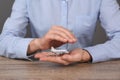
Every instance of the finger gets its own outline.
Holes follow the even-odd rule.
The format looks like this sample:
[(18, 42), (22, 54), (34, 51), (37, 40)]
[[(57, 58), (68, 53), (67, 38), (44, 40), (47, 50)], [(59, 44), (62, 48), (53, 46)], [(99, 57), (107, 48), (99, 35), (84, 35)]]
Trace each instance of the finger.
[(67, 40), (70, 40), (69, 36), (65, 33), (64, 32), (59, 30), (56, 30), (52, 33), (58, 35), (62, 37)]
[(71, 39), (73, 40), (71, 41), (76, 41), (76, 38), (71, 31), (68, 30), (63, 27), (59, 26), (55, 27), (56, 30), (59, 30), (63, 32)]
[(55, 30), (57, 31), (53, 31), (51, 37), (52, 35), (52, 39), (59, 40), (63, 42), (67, 42), (71, 43), (75, 42), (70, 38), (67, 36), (69, 35), (67, 35), (63, 32), (59, 31)]
[(66, 54), (62, 56), (62, 59), (69, 62), (76, 62), (76, 58), (75, 60), (74, 57), (68, 54)]
[(47, 56), (54, 55), (54, 53), (50, 52), (44, 52), (40, 53), (35, 54), (35, 56), (33, 57), (37, 58), (46, 57)]
[(60, 26), (53, 26), (52, 29), (54, 30), (58, 30), (63, 32), (70, 38), (69, 41), (72, 40), (72, 42), (75, 42), (76, 40), (75, 36), (68, 30)]
[(61, 57), (53, 56), (49, 56), (47, 57), (43, 57), (39, 60), (44, 61), (56, 63), (67, 65), (70, 64), (70, 63), (66, 61), (61, 59)]
[(50, 36), (52, 40), (54, 40), (59, 41), (64, 43), (68, 42), (68, 40), (61, 36), (56, 34), (54, 34)]
[[(56, 31), (51, 30), (46, 34), (48, 35), (44, 37), (48, 40), (54, 40), (59, 41), (65, 43), (67, 42), (67, 39), (59, 34), (57, 33), (54, 32)], [(60, 31), (60, 33), (61, 33), (61, 32)]]

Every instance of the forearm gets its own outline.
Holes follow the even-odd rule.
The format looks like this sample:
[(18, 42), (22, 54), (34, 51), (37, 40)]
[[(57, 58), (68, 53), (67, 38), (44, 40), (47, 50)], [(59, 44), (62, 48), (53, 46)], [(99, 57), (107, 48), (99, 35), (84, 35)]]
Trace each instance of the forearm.
[(26, 54), (27, 50), (27, 48), (29, 44), (32, 39), (33, 38), (26, 38), (14, 37), (9, 35), (5, 35), (1, 34), (0, 39), (0, 51), (1, 51), (0, 55), (11, 58), (27, 58)]

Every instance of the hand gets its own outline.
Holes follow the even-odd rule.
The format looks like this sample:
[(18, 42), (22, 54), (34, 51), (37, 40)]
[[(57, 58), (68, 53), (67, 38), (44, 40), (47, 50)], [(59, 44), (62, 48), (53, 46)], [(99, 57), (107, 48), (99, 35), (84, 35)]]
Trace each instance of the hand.
[(45, 52), (39, 53), (35, 55), (35, 58), (39, 58), (41, 61), (45, 61), (50, 62), (59, 63), (64, 65), (68, 65), (72, 63), (79, 62), (87, 62), (91, 61), (91, 57), (89, 53), (86, 51), (82, 49), (78, 48), (73, 50), (68, 54), (66, 54), (58, 56), (49, 56), (53, 54), (54, 53), (49, 52)]
[(43, 49), (48, 49), (52, 47), (53, 46), (54, 47), (58, 47), (62, 45), (63, 44), (68, 43), (72, 43), (76, 42), (76, 39), (74, 35), (68, 30), (60, 26), (53, 26), (46, 34), (42, 39), (41, 37), (42, 41)]
[(77, 40), (73, 34), (68, 30), (60, 26), (54, 26), (45, 34), (46, 35), (41, 38), (34, 39), (32, 42), (31, 40), (31, 42), (28, 49), (28, 53), (30, 53), (40, 49), (41, 50), (45, 50), (51, 48), (53, 46), (54, 47), (58, 47), (64, 44), (69, 43), (73, 43), (77, 41)]

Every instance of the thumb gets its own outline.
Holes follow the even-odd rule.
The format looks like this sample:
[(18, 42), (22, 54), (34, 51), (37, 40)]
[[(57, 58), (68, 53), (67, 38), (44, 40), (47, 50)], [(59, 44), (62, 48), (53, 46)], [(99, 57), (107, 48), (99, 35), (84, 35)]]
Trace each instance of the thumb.
[(62, 59), (70, 62), (74, 62), (74, 58), (70, 55), (66, 55), (68, 54), (64, 55), (63, 54)]
[(72, 55), (68, 54), (66, 54), (62, 56), (62, 59), (70, 62), (80, 62), (82, 60), (82, 56), (81, 55), (77, 53), (77, 54)]

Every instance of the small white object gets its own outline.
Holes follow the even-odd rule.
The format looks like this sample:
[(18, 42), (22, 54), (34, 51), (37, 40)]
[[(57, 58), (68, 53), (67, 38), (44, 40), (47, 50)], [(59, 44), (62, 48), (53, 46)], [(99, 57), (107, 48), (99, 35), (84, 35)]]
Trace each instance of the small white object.
[(58, 50), (53, 47), (51, 47), (51, 52), (55, 53), (57, 55), (68, 53), (70, 53), (66, 50)]

